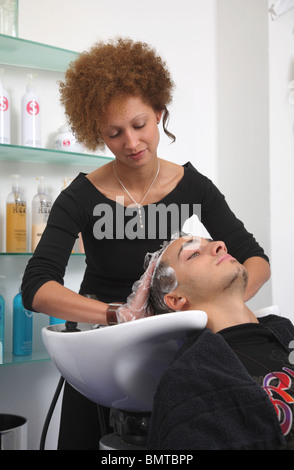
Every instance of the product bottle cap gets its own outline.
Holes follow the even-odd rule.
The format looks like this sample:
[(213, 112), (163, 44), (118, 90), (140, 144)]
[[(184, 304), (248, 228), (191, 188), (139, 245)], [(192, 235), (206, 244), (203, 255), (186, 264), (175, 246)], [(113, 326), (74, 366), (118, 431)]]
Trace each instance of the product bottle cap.
[(7, 91), (5, 89), (4, 91), (3, 76), (5, 72), (5, 69), (4, 68), (0, 68), (0, 87), (1, 93), (6, 93), (7, 95)]
[(2, 79), (5, 72), (5, 69), (4, 68), (0, 68), (0, 82), (2, 82)]
[(18, 289), (18, 293), (21, 293), (21, 288), (23, 276), (24, 274), (22, 273), (18, 275), (19, 285)]
[(19, 184), (20, 179), (20, 175), (14, 174), (16, 175), (10, 175), (10, 177), (14, 179), (13, 183), (12, 184), (12, 190), (15, 191), (19, 192), (20, 190), (20, 182)]
[(31, 73), (27, 74), (27, 85), (26, 90), (29, 91), (34, 90), (34, 78), (38, 76), (38, 74), (34, 73)]
[(69, 126), (67, 125), (63, 125), (59, 127), (58, 132), (61, 133), (71, 132), (71, 130)]
[(0, 281), (4, 279), (5, 281), (6, 277), (5, 275), (4, 275), (0, 275)]
[(61, 181), (63, 181), (63, 185), (62, 190), (66, 188), (69, 182), (73, 180), (73, 178), (66, 177)]
[(44, 176), (40, 176), (35, 178), (37, 179), (35, 180), (39, 180), (41, 182), (38, 185), (38, 193), (40, 194), (45, 193), (45, 183), (44, 185), (45, 180)]

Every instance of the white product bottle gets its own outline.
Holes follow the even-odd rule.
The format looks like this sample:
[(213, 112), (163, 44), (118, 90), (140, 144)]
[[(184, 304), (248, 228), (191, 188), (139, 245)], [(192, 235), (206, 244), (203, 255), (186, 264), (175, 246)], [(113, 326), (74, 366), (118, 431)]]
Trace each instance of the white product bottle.
[(41, 181), (38, 186), (38, 190), (37, 194), (33, 197), (32, 202), (32, 221), (31, 244), (31, 248), (32, 252), (35, 251), (36, 247), (39, 242), (42, 235), (45, 229), (48, 219), (52, 204), (50, 196), (46, 192), (44, 184), (44, 178), (43, 176), (36, 179)]
[(27, 78), (28, 80), (26, 89), (26, 93), (23, 95), (21, 103), (22, 125), (22, 146), (41, 147), (41, 110), (40, 101), (37, 95), (36, 95), (33, 83), (33, 79), (37, 74), (27, 74)]
[(9, 95), (3, 84), (2, 77), (4, 73), (5, 69), (0, 69), (0, 144), (10, 144), (10, 100)]

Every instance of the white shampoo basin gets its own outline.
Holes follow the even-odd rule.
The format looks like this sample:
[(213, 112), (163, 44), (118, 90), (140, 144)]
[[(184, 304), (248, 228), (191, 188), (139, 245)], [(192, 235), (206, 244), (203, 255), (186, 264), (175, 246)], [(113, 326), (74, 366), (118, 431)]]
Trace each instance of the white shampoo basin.
[(163, 372), (172, 360), (185, 338), (194, 331), (205, 328), (207, 321), (207, 314), (202, 311), (185, 311), (150, 317), (113, 326), (93, 329), (91, 325), (83, 324), (77, 324), (81, 332), (64, 333), (64, 324), (54, 325), (42, 329), (43, 340), (49, 355), (64, 378), (78, 391), (97, 404), (122, 410), (135, 411), (151, 411), (155, 391)]

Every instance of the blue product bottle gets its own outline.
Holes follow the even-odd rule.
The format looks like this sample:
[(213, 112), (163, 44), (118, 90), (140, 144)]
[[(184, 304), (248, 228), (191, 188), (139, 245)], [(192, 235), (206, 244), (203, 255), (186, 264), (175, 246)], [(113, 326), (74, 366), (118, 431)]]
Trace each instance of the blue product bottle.
[(32, 354), (32, 348), (33, 316), (32, 312), (25, 309), (22, 302), (21, 291), (14, 297), (13, 304), (13, 355), (21, 356), (28, 355)]
[[(0, 364), (3, 360), (4, 354), (4, 340), (5, 322), (5, 303), (4, 299), (2, 295), (0, 295)], [(1, 359), (2, 357), (2, 361)]]
[(50, 320), (49, 323), (52, 327), (52, 325), (63, 324), (65, 323), (65, 320), (50, 316)]

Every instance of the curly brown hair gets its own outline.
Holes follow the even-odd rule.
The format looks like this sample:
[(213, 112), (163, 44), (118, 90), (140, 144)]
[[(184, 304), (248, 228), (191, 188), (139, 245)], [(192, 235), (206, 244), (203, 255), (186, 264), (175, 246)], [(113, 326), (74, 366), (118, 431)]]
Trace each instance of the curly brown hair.
[(100, 124), (107, 106), (113, 98), (132, 95), (139, 96), (156, 111), (163, 111), (163, 127), (166, 134), (175, 141), (175, 137), (166, 128), (169, 116), (167, 105), (172, 101), (173, 83), (165, 63), (148, 44), (141, 42), (135, 42), (130, 39), (119, 38), (106, 43), (101, 41), (96, 43), (90, 50), (80, 54), (77, 59), (70, 64), (66, 72), (64, 82), (60, 82), (61, 102), (64, 106), (69, 123), (78, 141), (83, 142), (87, 148), (92, 150), (105, 147), (100, 128)]

